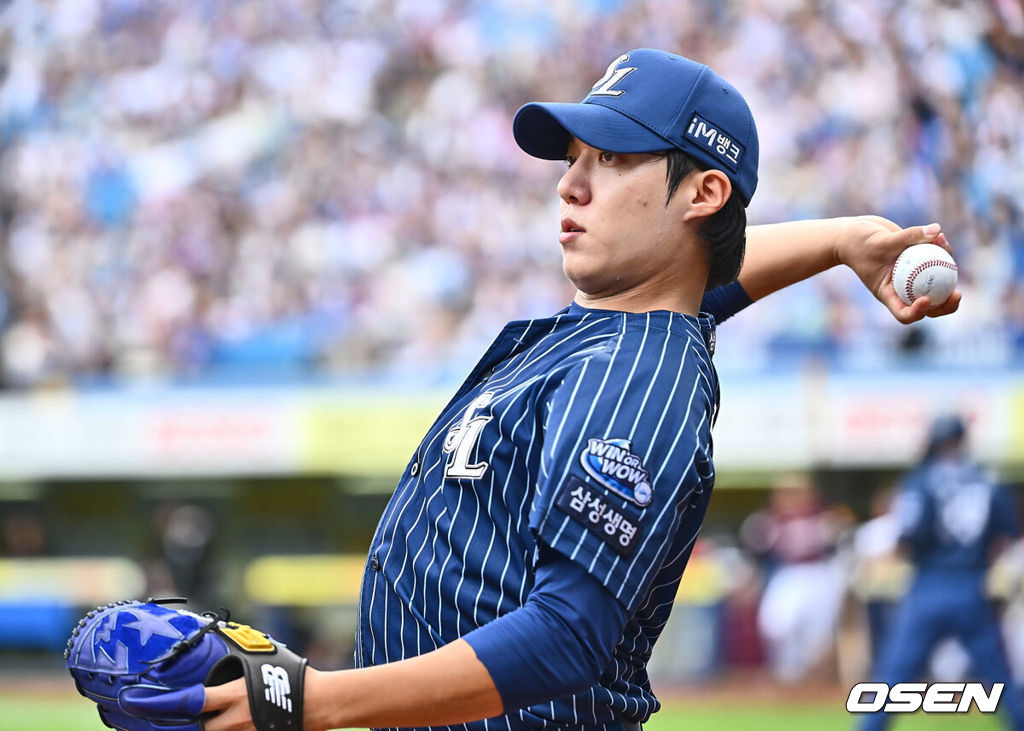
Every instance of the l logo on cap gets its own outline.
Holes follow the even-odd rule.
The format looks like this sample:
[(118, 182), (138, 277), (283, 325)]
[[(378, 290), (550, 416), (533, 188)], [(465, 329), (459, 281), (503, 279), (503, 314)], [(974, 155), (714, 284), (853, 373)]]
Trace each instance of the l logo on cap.
[(623, 54), (609, 65), (604, 76), (593, 86), (590, 95), (612, 96), (617, 97), (622, 95), (626, 91), (621, 89), (612, 88), (627, 75), (636, 70), (637, 67), (616, 68), (621, 64), (626, 63), (629, 59), (629, 54)]

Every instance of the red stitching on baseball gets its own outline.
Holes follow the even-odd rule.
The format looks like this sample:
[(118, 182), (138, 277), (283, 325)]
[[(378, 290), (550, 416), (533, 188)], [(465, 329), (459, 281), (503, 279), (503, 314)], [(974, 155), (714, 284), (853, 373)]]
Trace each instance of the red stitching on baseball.
[(942, 260), (928, 260), (919, 264), (907, 274), (906, 292), (909, 302), (913, 303), (917, 298), (913, 291), (913, 286), (917, 276), (926, 269), (932, 266), (938, 266), (946, 268), (956, 272), (958, 269), (957, 264)]

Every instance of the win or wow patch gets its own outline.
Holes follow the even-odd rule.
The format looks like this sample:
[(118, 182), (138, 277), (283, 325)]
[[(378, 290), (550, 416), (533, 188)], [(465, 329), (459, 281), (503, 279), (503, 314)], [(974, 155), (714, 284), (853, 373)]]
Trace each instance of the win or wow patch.
[(590, 438), (580, 457), (581, 463), (585, 471), (601, 485), (616, 494), (642, 507), (649, 505), (652, 499), (652, 490), (649, 473), (643, 466), (641, 458), (632, 452), (631, 441), (624, 439), (608, 439)]

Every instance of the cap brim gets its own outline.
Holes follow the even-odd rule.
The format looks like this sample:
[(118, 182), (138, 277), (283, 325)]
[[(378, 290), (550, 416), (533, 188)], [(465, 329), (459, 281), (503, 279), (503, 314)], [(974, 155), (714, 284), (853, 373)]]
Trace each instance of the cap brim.
[(604, 151), (624, 153), (641, 152), (654, 152), (675, 147), (671, 143), (620, 112), (595, 103), (545, 103), (528, 103), (519, 109), (513, 121), (513, 135), (518, 145), (529, 155), (543, 159), (557, 160), (564, 158), (570, 138), (575, 137), (590, 146)]

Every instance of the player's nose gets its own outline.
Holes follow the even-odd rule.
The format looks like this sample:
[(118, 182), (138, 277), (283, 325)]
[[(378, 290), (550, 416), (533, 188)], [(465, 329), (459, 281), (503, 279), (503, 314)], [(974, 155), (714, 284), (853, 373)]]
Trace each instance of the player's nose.
[(590, 191), (587, 167), (582, 161), (577, 161), (567, 169), (558, 183), (557, 192), (563, 202), (578, 205), (585, 205), (590, 200)]

